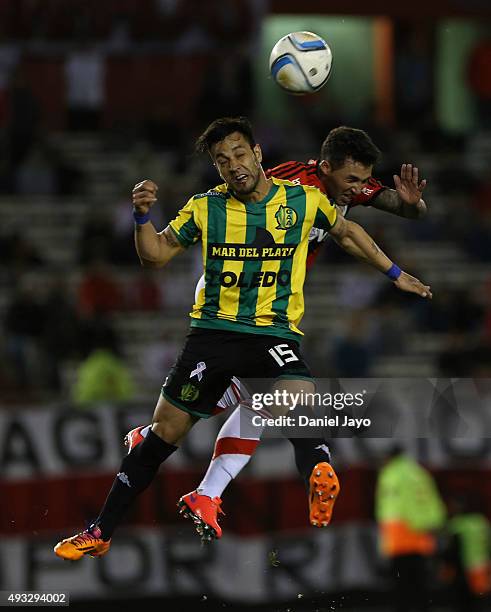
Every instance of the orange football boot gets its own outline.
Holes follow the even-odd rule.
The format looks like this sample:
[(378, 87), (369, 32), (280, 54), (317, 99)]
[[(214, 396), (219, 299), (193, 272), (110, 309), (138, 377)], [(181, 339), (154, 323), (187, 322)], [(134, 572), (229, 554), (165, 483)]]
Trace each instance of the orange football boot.
[(56, 555), (66, 560), (70, 560), (74, 561), (79, 560), (82, 556), (87, 555), (94, 557), (100, 557), (106, 554), (109, 550), (111, 540), (105, 541), (102, 538), (102, 532), (97, 526), (90, 529), (86, 530), (69, 538), (63, 540), (54, 547), (54, 551)]
[(340, 486), (338, 478), (332, 466), (326, 462), (319, 462), (313, 469), (309, 481), (309, 512), (311, 524), (316, 527), (325, 527), (330, 523), (334, 506), (340, 490)]

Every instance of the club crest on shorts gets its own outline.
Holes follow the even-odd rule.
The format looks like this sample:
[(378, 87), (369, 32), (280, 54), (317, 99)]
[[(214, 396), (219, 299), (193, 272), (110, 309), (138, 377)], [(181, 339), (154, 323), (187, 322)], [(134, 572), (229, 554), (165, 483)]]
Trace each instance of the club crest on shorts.
[(188, 384), (183, 385), (180, 392), (179, 399), (183, 401), (190, 402), (194, 401), (198, 398), (199, 394), (199, 389), (191, 383), (186, 383)]
[(197, 376), (198, 377), (198, 381), (201, 381), (203, 377), (203, 373), (206, 368), (206, 366), (205, 362), (198, 362), (196, 368), (191, 372), (190, 377), (191, 379), (192, 377)]
[(280, 206), (275, 215), (275, 219), (277, 220), (278, 224), (276, 229), (286, 230), (294, 226), (297, 222), (298, 218), (298, 214), (293, 208), (281, 205)]

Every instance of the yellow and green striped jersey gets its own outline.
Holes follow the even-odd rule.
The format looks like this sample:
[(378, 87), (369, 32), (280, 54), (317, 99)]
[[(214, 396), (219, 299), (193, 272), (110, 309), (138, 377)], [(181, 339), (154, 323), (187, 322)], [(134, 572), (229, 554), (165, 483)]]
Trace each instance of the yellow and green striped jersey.
[(309, 232), (313, 226), (327, 230), (336, 222), (336, 208), (317, 188), (273, 178), (271, 190), (261, 202), (245, 203), (237, 199), (229, 192), (226, 183), (204, 193), (193, 196), (169, 225), (185, 248), (201, 239), (205, 282), (191, 313), (192, 326), (251, 333), (264, 333), (298, 340), (302, 333), (298, 327), (304, 312), (303, 284), (305, 279)]

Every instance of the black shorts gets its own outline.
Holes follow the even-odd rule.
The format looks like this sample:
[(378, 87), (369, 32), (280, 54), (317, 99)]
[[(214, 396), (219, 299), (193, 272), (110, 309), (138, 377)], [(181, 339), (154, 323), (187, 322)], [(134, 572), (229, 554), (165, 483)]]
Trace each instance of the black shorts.
[(233, 375), (242, 378), (269, 380), (281, 378), (304, 379), (312, 379), (311, 371), (304, 361), (298, 343), (292, 340), (264, 334), (254, 334), (204, 329), (191, 329), (184, 346), (162, 387), (162, 396), (175, 406), (197, 417), (208, 418), (212, 415), (218, 402), (229, 385)]

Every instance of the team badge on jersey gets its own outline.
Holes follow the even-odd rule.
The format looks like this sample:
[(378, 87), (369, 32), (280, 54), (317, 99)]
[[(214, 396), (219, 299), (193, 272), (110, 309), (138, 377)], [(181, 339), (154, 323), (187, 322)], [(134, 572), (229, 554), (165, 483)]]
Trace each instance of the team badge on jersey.
[(180, 400), (190, 402), (194, 401), (198, 398), (199, 394), (199, 389), (195, 386), (189, 383), (182, 386), (181, 391), (179, 397)]
[(293, 208), (281, 205), (280, 206), (275, 215), (275, 217), (278, 223), (276, 229), (287, 230), (294, 226), (297, 222), (298, 218), (298, 214)]

